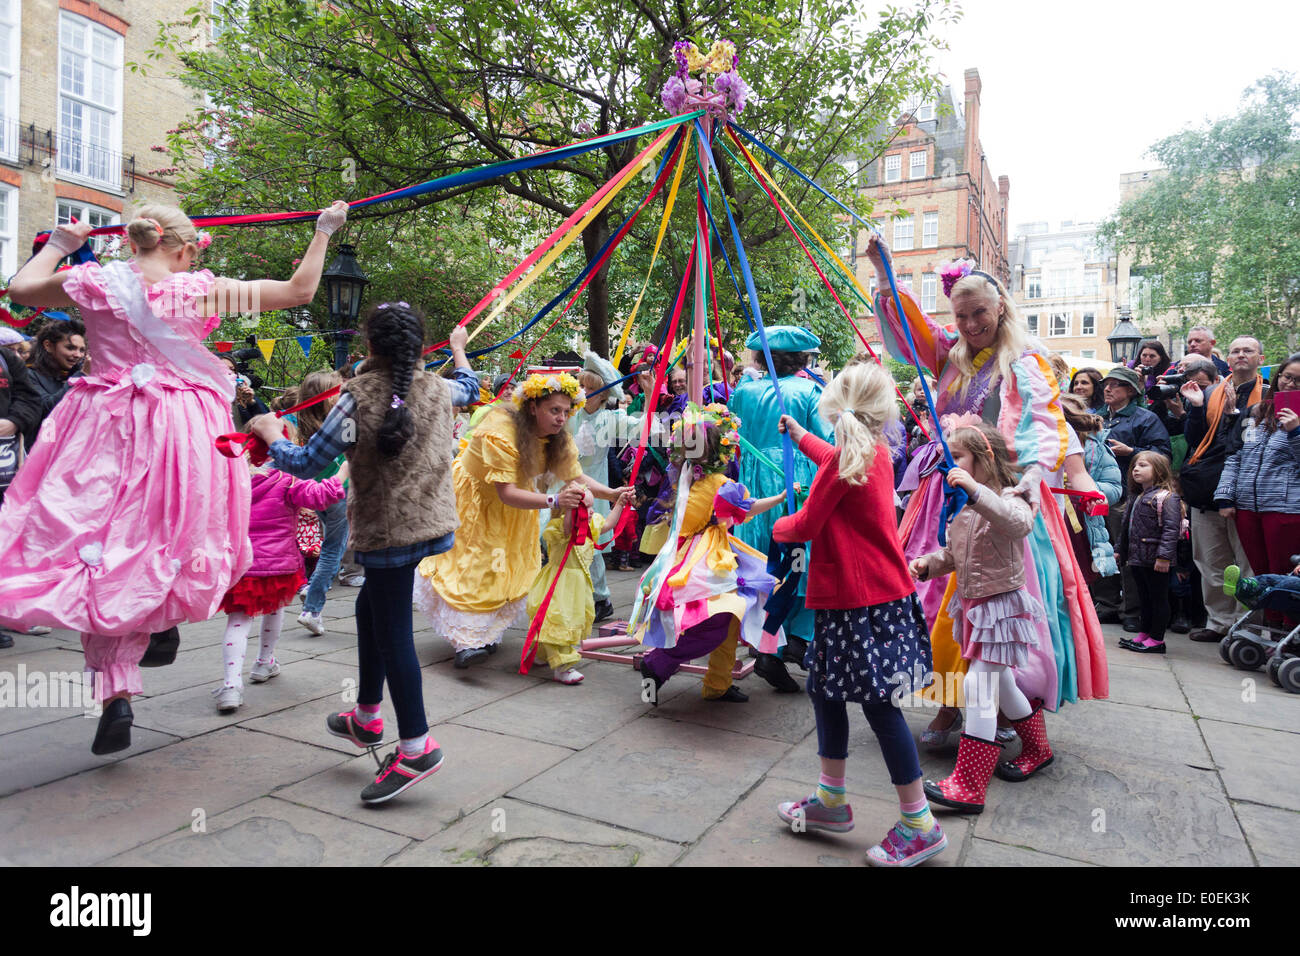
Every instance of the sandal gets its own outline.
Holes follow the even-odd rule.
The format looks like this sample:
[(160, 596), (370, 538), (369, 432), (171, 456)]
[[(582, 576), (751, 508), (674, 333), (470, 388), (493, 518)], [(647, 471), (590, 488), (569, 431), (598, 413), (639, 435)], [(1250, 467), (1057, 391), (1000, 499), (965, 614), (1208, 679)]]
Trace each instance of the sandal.
[(922, 732), (921, 739), (922, 745), (930, 747), (941, 747), (947, 744), (949, 737), (955, 733), (959, 734), (963, 726), (963, 714), (961, 710), (955, 710), (956, 716), (950, 724), (944, 729), (933, 729), (928, 727)]

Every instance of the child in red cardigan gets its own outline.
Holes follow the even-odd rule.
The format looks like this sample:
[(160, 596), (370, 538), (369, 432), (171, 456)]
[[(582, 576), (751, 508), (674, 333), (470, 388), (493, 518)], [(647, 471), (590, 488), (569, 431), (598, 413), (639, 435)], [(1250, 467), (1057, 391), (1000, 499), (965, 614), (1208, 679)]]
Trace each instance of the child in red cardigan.
[(897, 418), (892, 379), (882, 367), (865, 359), (854, 359), (823, 393), (818, 410), (835, 427), (836, 446), (825, 443), (784, 415), (779, 426), (819, 468), (806, 503), (797, 514), (777, 520), (772, 537), (779, 542), (811, 542), (805, 605), (815, 611), (814, 637), (806, 653), (807, 689), (816, 713), (821, 775), (816, 792), (802, 801), (780, 804), (777, 814), (798, 832), (808, 828), (847, 833), (854, 825), (844, 783), (848, 736), (847, 702), (860, 703), (878, 741), (900, 801), (901, 819), (881, 842), (866, 853), (869, 865), (910, 867), (940, 852), (948, 844), (926, 801), (915, 742), (899, 708), (892, 703), (900, 681), (917, 683), (931, 668), (931, 652), (925, 621), (896, 535), (891, 455), (883, 437), (885, 428)]

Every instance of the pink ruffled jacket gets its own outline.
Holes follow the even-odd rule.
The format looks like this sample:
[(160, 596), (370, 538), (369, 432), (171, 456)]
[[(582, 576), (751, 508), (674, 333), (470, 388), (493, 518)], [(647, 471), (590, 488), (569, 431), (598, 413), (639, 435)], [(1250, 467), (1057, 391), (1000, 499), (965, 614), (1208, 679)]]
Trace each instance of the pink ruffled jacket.
[(252, 500), (249, 529), (253, 552), (253, 561), (247, 576), (274, 576), (304, 570), (304, 561), (297, 544), (296, 533), (297, 519), (300, 508), (320, 511), (345, 497), (342, 483), (335, 477), (320, 482), (296, 479), (284, 472), (271, 470), (251, 477)]

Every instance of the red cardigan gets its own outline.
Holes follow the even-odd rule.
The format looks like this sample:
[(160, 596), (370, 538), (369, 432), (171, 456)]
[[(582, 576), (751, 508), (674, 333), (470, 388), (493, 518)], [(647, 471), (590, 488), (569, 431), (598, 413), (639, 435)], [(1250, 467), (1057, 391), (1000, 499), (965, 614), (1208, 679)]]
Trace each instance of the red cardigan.
[(848, 609), (879, 604), (900, 599), (916, 591), (897, 537), (892, 464), (888, 446), (879, 444), (865, 484), (855, 486), (840, 480), (838, 468), (839, 449), (808, 432), (799, 443), (799, 450), (819, 467), (805, 504), (795, 515), (779, 518), (773, 529), (772, 538), (779, 542), (811, 542), (811, 558), (807, 574), (805, 607), (816, 609)]

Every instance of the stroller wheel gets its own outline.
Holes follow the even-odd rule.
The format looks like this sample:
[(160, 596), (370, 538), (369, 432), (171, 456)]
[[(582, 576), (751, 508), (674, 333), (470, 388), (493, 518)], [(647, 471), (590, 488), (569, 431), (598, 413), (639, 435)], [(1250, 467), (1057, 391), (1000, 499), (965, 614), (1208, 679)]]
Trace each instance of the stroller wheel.
[(1251, 671), (1256, 670), (1265, 662), (1265, 650), (1252, 641), (1244, 639), (1237, 639), (1229, 648), (1230, 663), (1237, 669)]
[(1279, 675), (1279, 670), (1283, 660), (1275, 655), (1270, 658), (1266, 666), (1266, 671), (1268, 676), (1274, 684), (1281, 686), (1281, 681)]
[(1289, 658), (1281, 662), (1278, 671), (1278, 681), (1281, 687), (1289, 693), (1300, 694), (1300, 658)]
[(1227, 634), (1219, 643), (1219, 653), (1224, 662), (1231, 664), (1230, 648), (1233, 643), (1240, 639)]

